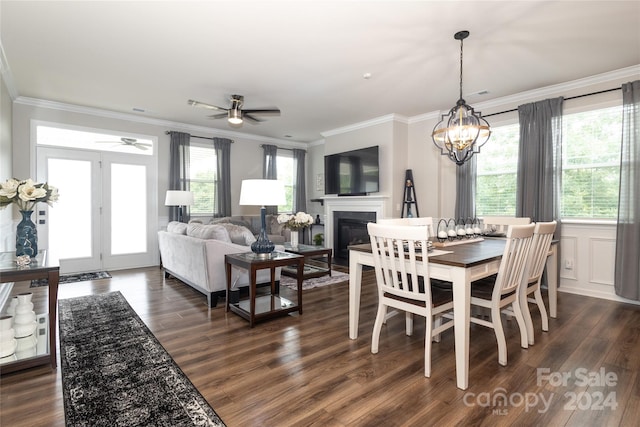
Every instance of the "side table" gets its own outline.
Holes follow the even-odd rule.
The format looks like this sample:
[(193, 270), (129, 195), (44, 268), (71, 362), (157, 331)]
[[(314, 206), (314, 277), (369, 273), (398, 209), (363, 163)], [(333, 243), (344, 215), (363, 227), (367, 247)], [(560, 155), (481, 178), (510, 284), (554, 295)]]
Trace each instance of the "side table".
[[(320, 277), (324, 275), (331, 275), (332, 253), (332, 249), (319, 246), (299, 244), (298, 246), (294, 247), (289, 243), (284, 243), (285, 252), (304, 256), (305, 260), (322, 257), (327, 264), (326, 268), (305, 263), (303, 274), (303, 280), (310, 278)], [(292, 267), (286, 267), (282, 269), (282, 274), (293, 277), (297, 277), (297, 272)]]
[(13, 361), (0, 366), (0, 373), (3, 374), (41, 365), (50, 364), (55, 369), (57, 365), (56, 352), (57, 299), (59, 278), (59, 265), (57, 260), (51, 259), (47, 256), (47, 252), (44, 250), (39, 252), (37, 256), (31, 260), (29, 265), (20, 268), (16, 264), (15, 252), (4, 252), (0, 253), (0, 283), (24, 281), (29, 281), (33, 279), (40, 279), (44, 278), (48, 279), (48, 354), (41, 355)]
[[(251, 328), (258, 321), (267, 319), (297, 311), (302, 315), (302, 287), (304, 263), (304, 256), (277, 251), (274, 251), (270, 257), (261, 257), (252, 252), (225, 255), (225, 263), (227, 283), (226, 308), (227, 312), (231, 311), (248, 320)], [(297, 303), (281, 297), (276, 290), (275, 281), (275, 268), (284, 267), (297, 263)], [(249, 298), (232, 304), (230, 303), (231, 281), (231, 273), (232, 265), (248, 270), (250, 279)], [(270, 295), (256, 296), (256, 272), (262, 269), (269, 269), (271, 273)]]

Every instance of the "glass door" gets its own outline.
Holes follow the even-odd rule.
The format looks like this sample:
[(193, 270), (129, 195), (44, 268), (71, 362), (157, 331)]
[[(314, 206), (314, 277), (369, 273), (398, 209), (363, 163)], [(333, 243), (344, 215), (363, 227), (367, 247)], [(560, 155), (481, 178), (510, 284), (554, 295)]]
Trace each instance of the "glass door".
[(52, 207), (42, 203), (37, 206), (37, 217), (39, 248), (48, 249), (50, 254), (60, 260), (61, 274), (76, 272), (95, 271), (101, 269), (101, 247), (100, 236), (102, 227), (100, 214), (102, 197), (101, 191), (100, 152), (93, 152), (41, 147), (38, 151), (38, 182), (46, 181), (63, 190), (58, 202)]

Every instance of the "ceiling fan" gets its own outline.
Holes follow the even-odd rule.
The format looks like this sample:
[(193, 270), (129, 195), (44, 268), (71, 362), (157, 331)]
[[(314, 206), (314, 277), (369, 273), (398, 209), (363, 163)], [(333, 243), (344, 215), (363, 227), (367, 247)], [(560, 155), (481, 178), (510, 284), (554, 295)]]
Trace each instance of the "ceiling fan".
[(237, 125), (242, 124), (244, 119), (246, 119), (251, 123), (257, 123), (265, 121), (254, 116), (257, 115), (272, 115), (276, 116), (280, 115), (280, 110), (276, 108), (248, 109), (242, 109), (244, 101), (244, 96), (240, 95), (231, 95), (231, 104), (230, 108), (225, 108), (197, 101), (193, 100), (188, 100), (188, 105), (195, 107), (201, 107), (223, 112), (207, 117), (214, 119), (227, 118), (228, 122), (233, 125)]
[(122, 137), (119, 141), (95, 141), (98, 143), (112, 143), (125, 145), (134, 147), (143, 150), (148, 150), (147, 146), (151, 148), (152, 144), (138, 142), (137, 139), (133, 138)]

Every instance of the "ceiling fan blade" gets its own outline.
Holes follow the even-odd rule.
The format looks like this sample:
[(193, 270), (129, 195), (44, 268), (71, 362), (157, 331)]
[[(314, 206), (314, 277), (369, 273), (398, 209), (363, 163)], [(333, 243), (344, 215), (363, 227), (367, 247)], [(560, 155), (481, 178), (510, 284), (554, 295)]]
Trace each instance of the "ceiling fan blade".
[(276, 108), (272, 108), (270, 109), (243, 109), (244, 114), (245, 113), (253, 114), (268, 115), (280, 115), (280, 110)]
[(263, 122), (263, 120), (256, 118), (251, 115), (244, 112), (243, 111), (243, 116), (242, 114), (243, 119), (248, 119), (246, 120), (250, 123), (256, 124), (257, 123)]
[(223, 111), (227, 111), (228, 109), (209, 104), (208, 104), (193, 100), (188, 100), (188, 105), (195, 107), (201, 107), (210, 109), (215, 110)]
[(208, 118), (215, 119), (225, 118), (229, 115), (226, 113), (222, 113), (218, 114), (207, 116)]
[(134, 144), (132, 145), (141, 150), (148, 150), (147, 146), (145, 146), (149, 144)]

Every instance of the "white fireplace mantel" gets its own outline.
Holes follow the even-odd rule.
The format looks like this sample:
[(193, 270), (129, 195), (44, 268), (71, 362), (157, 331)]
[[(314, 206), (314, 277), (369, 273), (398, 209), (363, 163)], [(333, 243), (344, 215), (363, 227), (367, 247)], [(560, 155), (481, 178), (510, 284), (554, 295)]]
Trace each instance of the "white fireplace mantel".
[(391, 196), (383, 195), (369, 195), (367, 196), (326, 196), (322, 198), (324, 202), (325, 222), (324, 232), (325, 236), (324, 242), (325, 246), (333, 249), (334, 239), (333, 233), (334, 231), (334, 211), (365, 212), (375, 212), (377, 219), (385, 218), (385, 207)]

